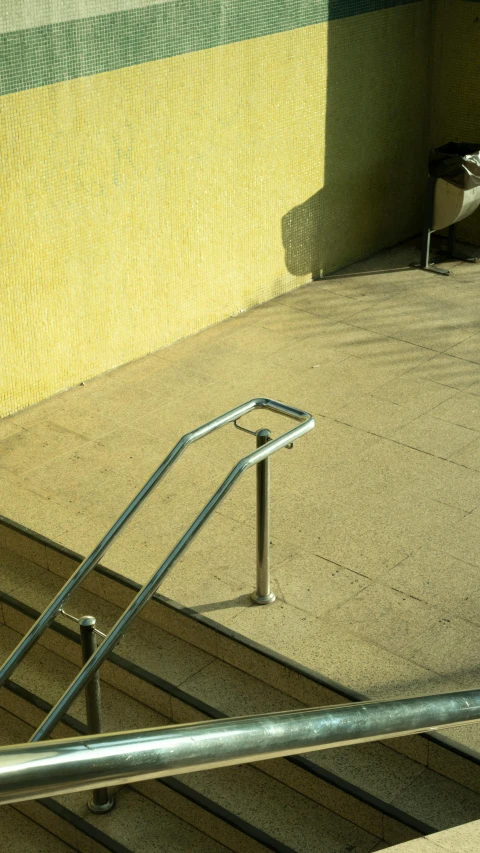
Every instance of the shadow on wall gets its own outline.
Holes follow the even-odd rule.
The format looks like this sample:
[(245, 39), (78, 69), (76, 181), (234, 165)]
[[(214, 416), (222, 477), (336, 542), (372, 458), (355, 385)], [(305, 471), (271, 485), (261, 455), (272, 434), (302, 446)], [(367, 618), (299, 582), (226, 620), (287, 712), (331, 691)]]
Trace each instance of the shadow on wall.
[(321, 277), (322, 263), (325, 254), (322, 238), (324, 232), (321, 225), (322, 219), (323, 194), (321, 190), (305, 202), (287, 213), (282, 220), (282, 240), (285, 250), (285, 260), (288, 271), (293, 275), (300, 276), (311, 274), (314, 280)]
[[(286, 265), (289, 272), (297, 277), (311, 274), (314, 279), (420, 232), (428, 155), (429, 71), (429, 0), (417, 0), (393, 7), (329, 21), (328, 26), (328, 58), (326, 76), (325, 163), (319, 163), (319, 173), (324, 175), (322, 188), (305, 201), (287, 212), (282, 219), (281, 226)], [(334, 14), (338, 17), (338, 0), (329, 0), (335, 5)], [(357, 0), (358, 6), (365, 5), (365, 0)]]

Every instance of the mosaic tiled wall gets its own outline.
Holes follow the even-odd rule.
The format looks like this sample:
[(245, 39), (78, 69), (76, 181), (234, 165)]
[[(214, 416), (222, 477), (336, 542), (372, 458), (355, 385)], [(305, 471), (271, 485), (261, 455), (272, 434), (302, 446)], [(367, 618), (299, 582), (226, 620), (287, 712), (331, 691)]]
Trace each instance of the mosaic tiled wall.
[(311, 278), (405, 237), (418, 229), (427, 137), (427, 89), (428, 1), (368, 0), (171, 0), (161, 3), (130, 0), (4, 0), (0, 8), (0, 102), (2, 129), (1, 230), (3, 288), (0, 317), (1, 415), (5, 415), (296, 286)]
[[(480, 148), (480, 3), (467, 0), (436, 0), (434, 11), (434, 34), (431, 145), (438, 146), (450, 141), (479, 143)], [(461, 238), (480, 244), (480, 212), (478, 211), (459, 225), (458, 232)]]

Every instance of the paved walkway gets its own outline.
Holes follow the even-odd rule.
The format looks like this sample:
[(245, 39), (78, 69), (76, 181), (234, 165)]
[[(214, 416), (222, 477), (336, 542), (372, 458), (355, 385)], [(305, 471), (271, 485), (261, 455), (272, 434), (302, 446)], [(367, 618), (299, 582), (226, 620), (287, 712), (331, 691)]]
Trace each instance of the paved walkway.
[[(315, 430), (299, 441), (293, 451), (281, 451), (272, 461), (272, 571), (278, 601), (270, 607), (253, 607), (249, 597), (255, 578), (255, 488), (253, 472), (248, 472), (162, 586), (161, 592), (373, 698), (473, 687), (480, 683), (480, 270), (473, 265), (456, 264), (447, 279), (407, 267), (415, 251), (408, 244), (388, 251), (324, 281), (310, 284), (192, 337), (69, 390), (1, 422), (0, 512), (79, 552), (88, 553), (183, 432), (252, 397), (266, 395), (311, 410), (317, 421)], [(139, 582), (148, 578), (237, 459), (252, 449), (254, 440), (230, 426), (191, 447), (103, 561)], [(246, 426), (283, 431), (284, 421), (266, 412), (246, 417)], [(454, 734), (480, 749), (480, 728), (466, 728)]]

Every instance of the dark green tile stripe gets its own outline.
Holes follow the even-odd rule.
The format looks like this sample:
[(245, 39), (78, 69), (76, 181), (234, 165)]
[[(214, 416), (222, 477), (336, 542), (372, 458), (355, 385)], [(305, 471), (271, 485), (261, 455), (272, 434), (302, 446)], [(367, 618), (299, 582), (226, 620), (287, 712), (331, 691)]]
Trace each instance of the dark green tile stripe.
[(90, 18), (2, 34), (0, 38), (0, 95), (15, 92), (182, 54), (295, 29), (315, 24), (410, 3), (416, 0), (173, 0), (167, 3)]

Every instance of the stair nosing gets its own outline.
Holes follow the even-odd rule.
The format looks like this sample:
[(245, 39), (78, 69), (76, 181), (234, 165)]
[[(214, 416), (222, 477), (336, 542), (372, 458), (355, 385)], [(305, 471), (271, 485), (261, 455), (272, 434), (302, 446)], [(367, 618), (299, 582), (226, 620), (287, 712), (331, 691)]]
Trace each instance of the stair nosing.
[(132, 850), (105, 833), (103, 831), (63, 805), (53, 798), (49, 797), (36, 800), (35, 802), (44, 807), (71, 825), (86, 836), (101, 844), (112, 853), (135, 853)]

